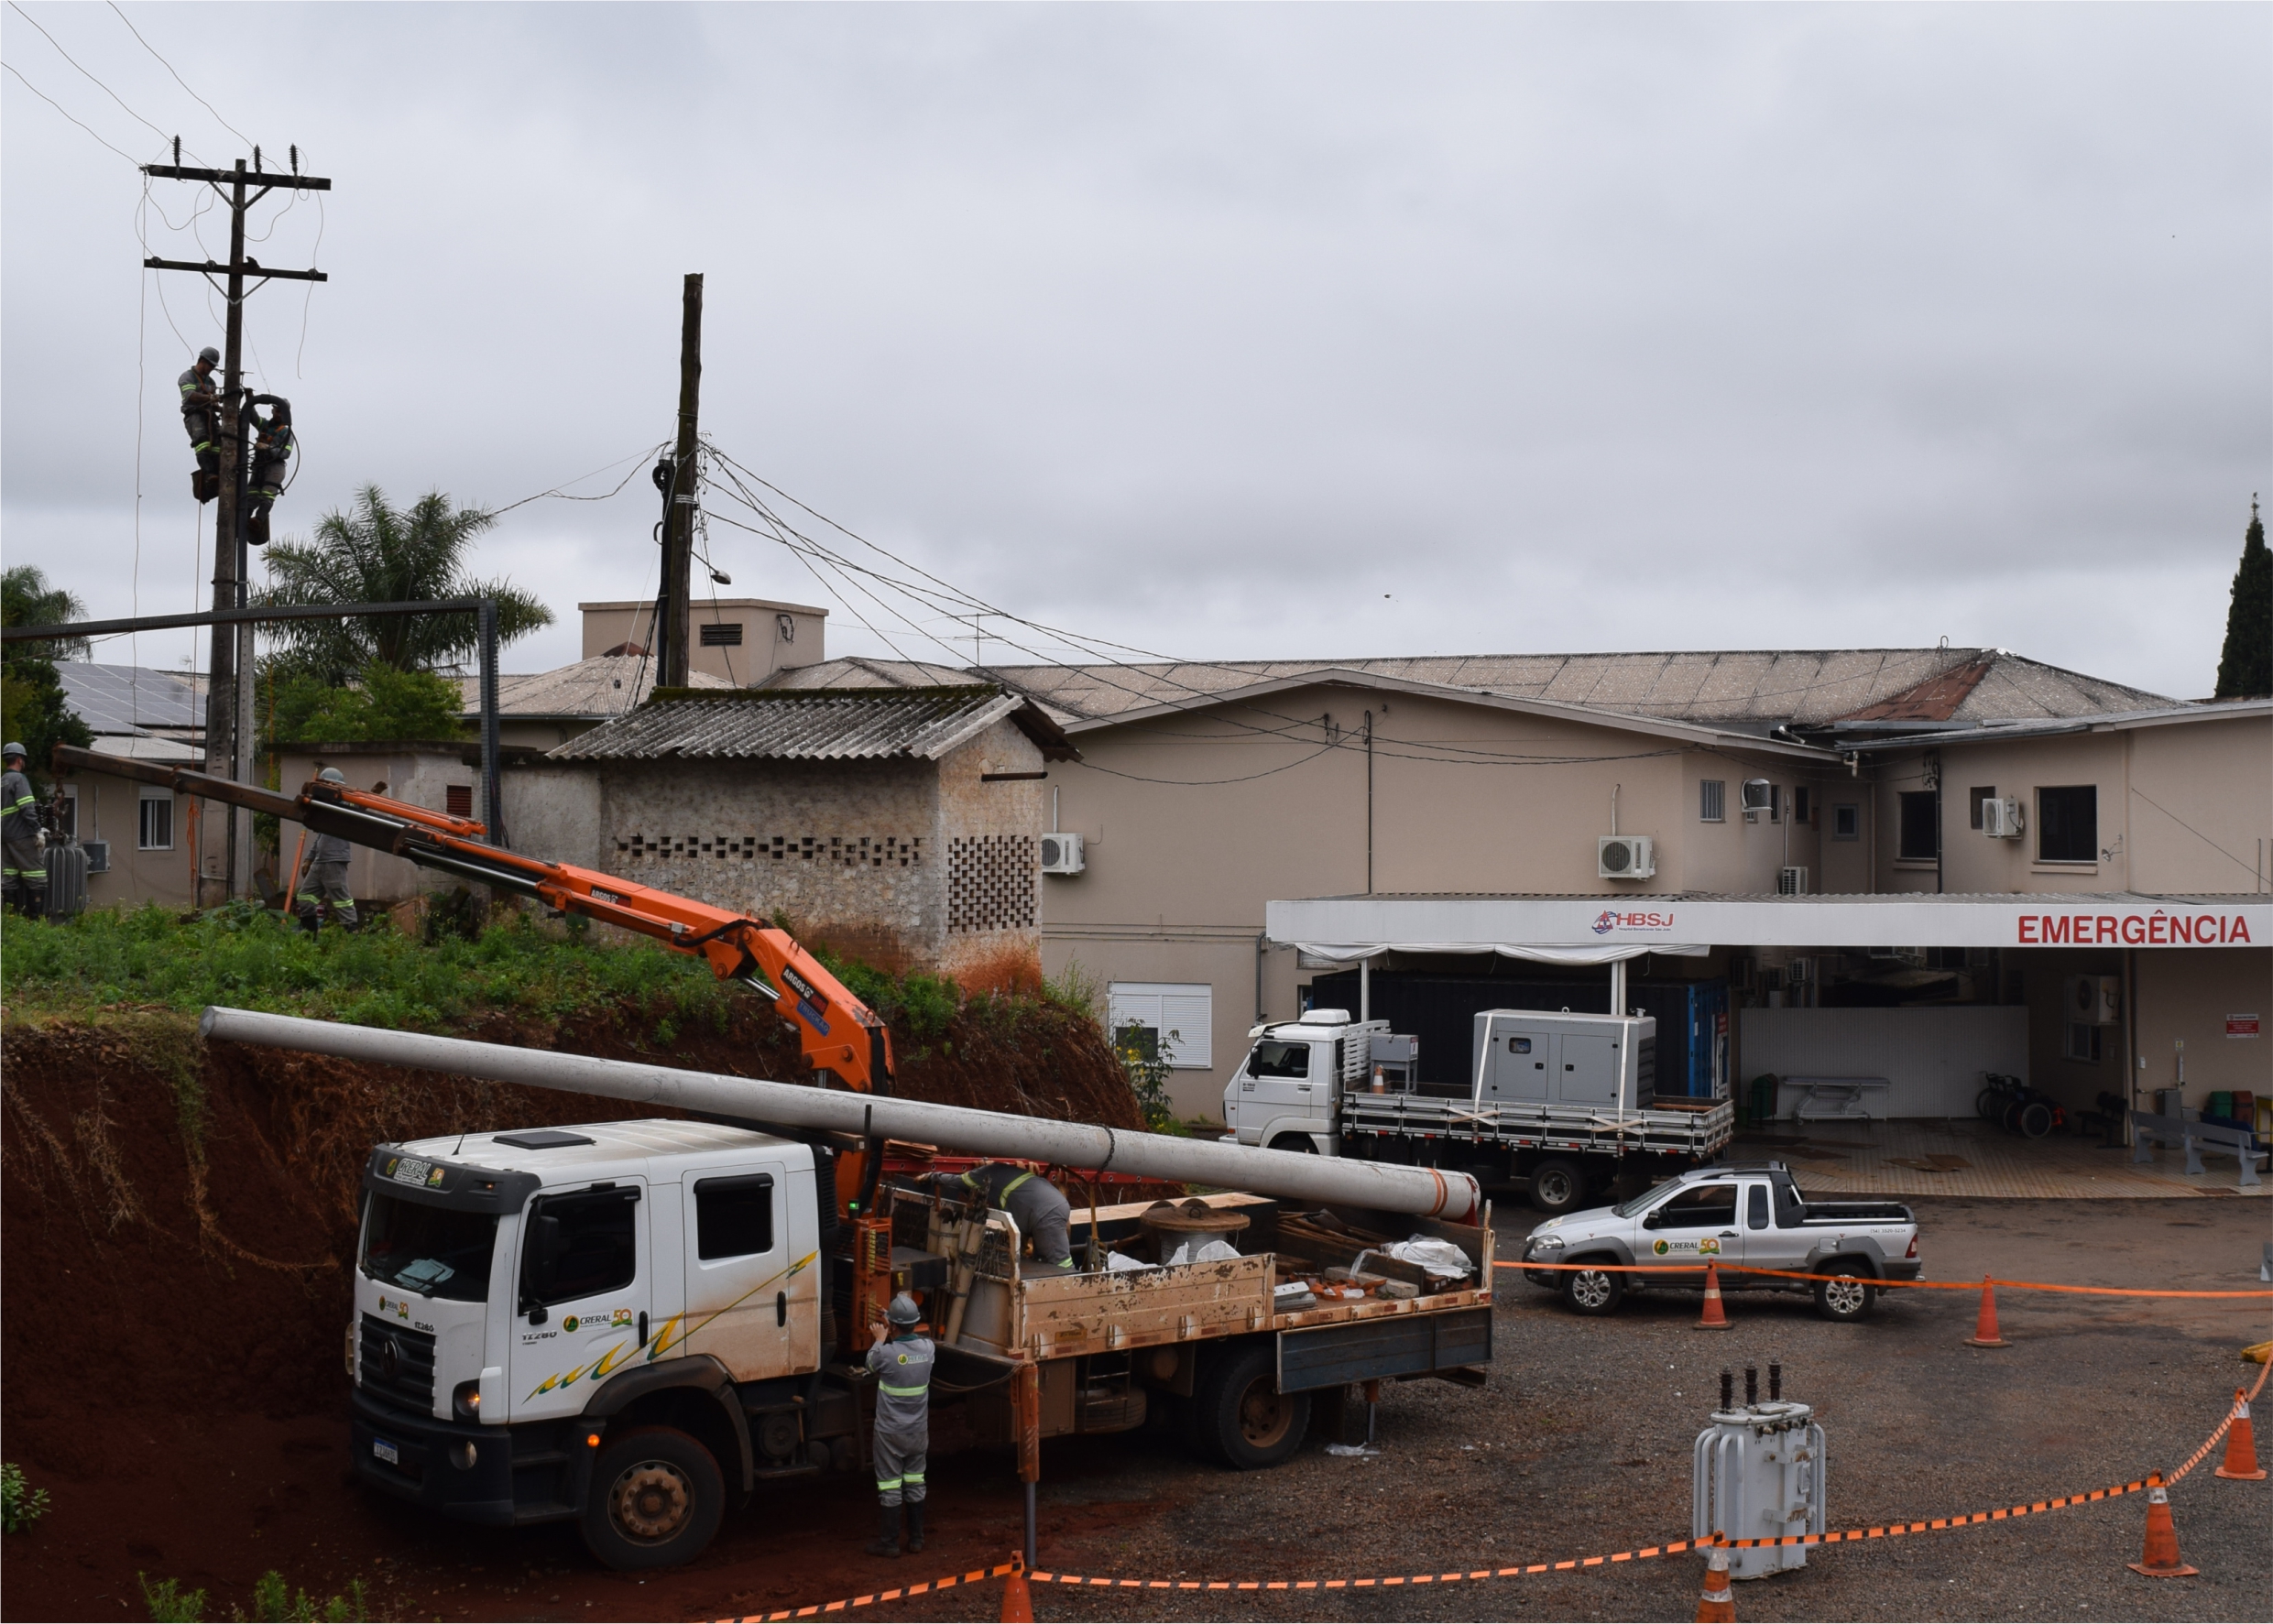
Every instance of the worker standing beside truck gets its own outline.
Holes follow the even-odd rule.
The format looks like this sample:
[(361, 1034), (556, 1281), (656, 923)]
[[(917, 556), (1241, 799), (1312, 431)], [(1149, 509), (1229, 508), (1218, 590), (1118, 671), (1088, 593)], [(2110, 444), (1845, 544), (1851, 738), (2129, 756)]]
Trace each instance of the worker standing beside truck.
[(934, 1181), (953, 1192), (967, 1192), (985, 1199), (990, 1207), (1009, 1213), (1022, 1235), (1031, 1240), (1036, 1259), (1045, 1266), (1071, 1272), (1074, 1269), (1069, 1238), (1070, 1202), (1053, 1183), (1030, 1170), (999, 1162), (986, 1162), (961, 1174), (933, 1174)]
[(880, 1509), (879, 1536), (866, 1549), (871, 1555), (900, 1557), (902, 1511), (906, 1510), (907, 1552), (916, 1554), (924, 1549), (923, 1512), (928, 1444), (929, 1390), (935, 1352), (934, 1342), (919, 1334), (920, 1312), (913, 1299), (905, 1292), (895, 1295), (887, 1309), (888, 1324), (878, 1328), (878, 1340), (867, 1356), (868, 1368), (879, 1377), (871, 1449)]
[(40, 843), (41, 822), (37, 798), (26, 772), (27, 754), (21, 743), (8, 742), (0, 751), (5, 759), (5, 775), (0, 777), (0, 867), (5, 869), (5, 903), (27, 917), (40, 918), (45, 914), (46, 870)]
[[(311, 932), (319, 931), (322, 910), (328, 903), (333, 918), (350, 932), (359, 929), (361, 921), (347, 883), (348, 863), (353, 852), (351, 843), (336, 834), (318, 834), (315, 837), (309, 871), (296, 899), (296, 914), (302, 927)], [(318, 775), (320, 781), (344, 785), (344, 778), (336, 768), (325, 768)]]

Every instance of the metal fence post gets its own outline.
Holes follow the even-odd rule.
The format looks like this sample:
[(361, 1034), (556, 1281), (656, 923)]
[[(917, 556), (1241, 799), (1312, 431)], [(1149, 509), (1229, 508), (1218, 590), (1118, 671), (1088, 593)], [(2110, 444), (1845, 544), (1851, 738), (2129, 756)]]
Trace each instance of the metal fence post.
[(503, 822), (499, 769), (499, 736), (497, 601), (485, 596), (479, 605), (480, 713), (480, 743), (484, 790), (484, 818), (490, 844), (502, 848), (508, 844)]

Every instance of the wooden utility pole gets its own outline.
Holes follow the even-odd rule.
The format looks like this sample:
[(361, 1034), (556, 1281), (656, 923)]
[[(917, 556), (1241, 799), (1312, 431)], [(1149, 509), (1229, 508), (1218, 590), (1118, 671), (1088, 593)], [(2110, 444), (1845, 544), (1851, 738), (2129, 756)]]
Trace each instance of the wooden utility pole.
[[(226, 306), (223, 384), (214, 415), (222, 466), (216, 499), (213, 607), (216, 612), (246, 607), (248, 580), (244, 518), (245, 448), (240, 432), (244, 405), (242, 376), (242, 310), (247, 277), (326, 282), (323, 272), (267, 269), (244, 255), (246, 211), (273, 190), (329, 191), (330, 180), (298, 175), (296, 148), (293, 174), (262, 172), (257, 147), (251, 170), (241, 158), (227, 171), (168, 165), (143, 165), (145, 175), (209, 183), (224, 196), (231, 211), (230, 256), (226, 265), (145, 258), (145, 268), (194, 272), (212, 279), (222, 276)], [(206, 770), (236, 782), (249, 782), (253, 775), (255, 632), (251, 622), (213, 625), (206, 709)], [(251, 885), (251, 821), (232, 805), (227, 812), (223, 891), (232, 897)]]
[(676, 688), (688, 685), (691, 640), (691, 566), (694, 518), (699, 495), (696, 463), (698, 452), (697, 420), (699, 397), (703, 274), (692, 273), (683, 278), (681, 379), (677, 422), (677, 436), (663, 543), (662, 592), (663, 610), (655, 631), (661, 643), (657, 685)]

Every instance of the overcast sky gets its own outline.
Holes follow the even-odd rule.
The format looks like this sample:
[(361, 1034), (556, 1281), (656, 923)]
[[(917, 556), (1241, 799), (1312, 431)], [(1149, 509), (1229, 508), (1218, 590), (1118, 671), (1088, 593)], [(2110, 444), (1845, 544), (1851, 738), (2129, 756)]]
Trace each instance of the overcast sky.
[[(505, 661), (532, 670), (578, 657), (577, 601), (653, 595), (655, 495), (639, 458), (673, 431), (681, 274), (707, 274), (704, 426), (728, 455), (923, 568), (1031, 619), (1195, 659), (1987, 643), (2179, 697), (2209, 692), (2252, 490), (2273, 492), (2273, 141), (2265, 106), (2273, 8), (2259, 6), (570, 6), (126, 5), (147, 41), (275, 167), (295, 141), (330, 198), (259, 211), (257, 257), (330, 272), (328, 286), (271, 285), (248, 304), (248, 372), (293, 401), (305, 463), (276, 520), (295, 535), (366, 483), (496, 507), (612, 464), (572, 489), (615, 500), (519, 507), (482, 544), (479, 565), (541, 593), (562, 617)], [(204, 606), (174, 377), (222, 322), (197, 278), (139, 271), (140, 255), (225, 255), (225, 213), (190, 219), (195, 188), (151, 181), (8, 76), (0, 105), (0, 543), (109, 615)], [(17, 73), (137, 160), (175, 133), (207, 163), (248, 154), (104, 5), (32, 3), (0, 14), (0, 52)], [(738, 594), (836, 604), (784, 549), (713, 521), (710, 552)], [(876, 621), (911, 656), (971, 648), (969, 630), (911, 609), (917, 627)], [(836, 609), (830, 653), (891, 651)], [(144, 664), (181, 665), (191, 634), (142, 637)]]

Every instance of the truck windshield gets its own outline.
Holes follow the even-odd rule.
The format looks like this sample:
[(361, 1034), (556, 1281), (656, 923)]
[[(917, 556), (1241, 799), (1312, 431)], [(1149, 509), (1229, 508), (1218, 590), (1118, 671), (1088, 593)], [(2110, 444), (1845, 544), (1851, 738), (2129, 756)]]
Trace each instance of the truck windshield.
[(1612, 1209), (1619, 1217), (1627, 1218), (1636, 1216), (1667, 1193), (1670, 1183), (1660, 1183), (1617, 1205)]
[(496, 1215), (458, 1211), (410, 1201), (376, 1191), (371, 1197), (362, 1262), (363, 1271), (375, 1281), (415, 1291), (426, 1296), (469, 1302), (486, 1301), (497, 1221)]
[(1250, 1076), (1257, 1078), (1306, 1079), (1309, 1074), (1309, 1047), (1307, 1043), (1265, 1040), (1257, 1043), (1249, 1059), (1248, 1069)]

